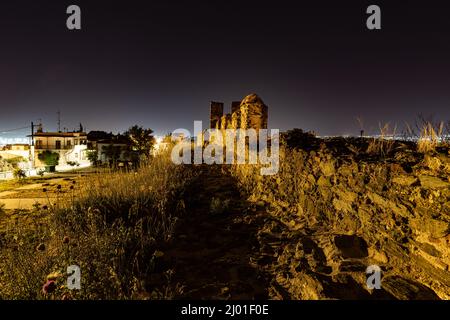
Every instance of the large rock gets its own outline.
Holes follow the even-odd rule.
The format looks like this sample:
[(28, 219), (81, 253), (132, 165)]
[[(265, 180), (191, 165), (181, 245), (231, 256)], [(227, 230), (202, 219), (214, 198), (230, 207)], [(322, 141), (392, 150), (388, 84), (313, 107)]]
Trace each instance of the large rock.
[(424, 175), (420, 175), (419, 178), (421, 186), (426, 189), (433, 189), (450, 188), (450, 183), (447, 182), (437, 177)]
[(387, 213), (392, 212), (396, 214), (396, 215), (403, 216), (405, 217), (409, 215), (407, 208), (403, 205), (392, 200), (381, 196), (376, 193), (372, 192), (368, 192), (367, 194), (369, 199), (374, 203), (377, 205)]
[(401, 186), (410, 186), (416, 182), (417, 180), (417, 178), (413, 176), (403, 175), (402, 175), (392, 179), (392, 182)]
[(382, 288), (391, 294), (396, 298), (402, 300), (440, 300), (439, 296), (430, 288), (422, 284), (412, 280), (403, 278), (399, 276), (390, 276), (382, 280)]
[(423, 217), (421, 218), (415, 219), (411, 221), (411, 226), (420, 232), (426, 233), (430, 235), (434, 238), (440, 238), (444, 237), (449, 234), (450, 227), (449, 222), (427, 217)]
[(323, 175), (327, 177), (332, 175), (335, 174), (334, 160), (326, 160), (322, 161), (319, 164), (320, 169)]
[(368, 245), (364, 239), (355, 235), (337, 235), (334, 240), (336, 246), (340, 252), (341, 256), (344, 258), (363, 258), (368, 256)]

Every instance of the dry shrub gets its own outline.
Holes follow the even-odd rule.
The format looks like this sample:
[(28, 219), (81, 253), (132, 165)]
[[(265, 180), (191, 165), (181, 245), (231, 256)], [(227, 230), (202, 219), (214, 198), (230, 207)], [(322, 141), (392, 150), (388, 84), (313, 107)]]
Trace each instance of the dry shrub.
[(417, 142), (417, 148), (418, 152), (422, 153), (426, 153), (434, 151), (439, 144), (439, 143), (443, 141), (444, 123), (440, 121), (439, 125), (435, 126), (430, 122), (425, 122), (421, 130), (419, 138)]
[(310, 132), (305, 132), (301, 129), (295, 128), (282, 134), (282, 141), (284, 141), (287, 147), (291, 149), (300, 148), (304, 150), (309, 150), (318, 144), (318, 140), (314, 134)]
[(380, 134), (377, 138), (373, 138), (370, 142), (367, 149), (367, 153), (374, 155), (378, 155), (384, 157), (388, 155), (392, 152), (395, 143), (396, 129), (396, 125), (391, 131), (389, 123), (383, 125), (379, 125)]
[[(38, 228), (29, 226), (14, 226), (5, 234), (0, 251), (0, 299), (60, 299), (69, 297), (79, 299), (121, 299), (140, 298), (148, 288), (148, 280), (158, 258), (155, 254), (158, 244), (170, 238), (177, 218), (184, 210), (184, 193), (193, 176), (193, 172), (187, 167), (173, 165), (170, 159), (170, 150), (144, 163), (137, 172), (111, 172), (92, 176), (84, 185), (74, 185), (68, 197), (48, 209), (39, 209), (46, 217), (44, 225)], [(81, 270), (81, 290), (70, 290), (60, 285), (65, 285), (66, 277), (66, 268), (71, 265), (78, 265)], [(44, 295), (41, 290), (47, 275), (55, 272), (65, 275), (57, 281), (59, 287), (51, 294)]]
[(406, 125), (405, 140), (412, 140), (417, 142), (417, 151), (422, 153), (426, 153), (434, 151), (439, 145), (448, 145), (450, 137), (450, 121), (445, 122), (439, 121), (434, 120), (433, 116), (424, 116), (423, 114), (419, 114), (415, 121), (415, 126), (410, 126), (407, 122)]

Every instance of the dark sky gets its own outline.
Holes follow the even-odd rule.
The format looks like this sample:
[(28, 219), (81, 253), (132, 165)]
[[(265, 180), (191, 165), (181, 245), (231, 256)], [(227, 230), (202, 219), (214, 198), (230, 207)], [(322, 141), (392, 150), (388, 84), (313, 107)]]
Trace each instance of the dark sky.
[[(450, 120), (450, 14), (444, 1), (345, 1), (166, 1), (67, 1), (2, 1), (0, 12), (0, 131), (24, 126), (41, 118), (47, 130), (56, 130), (56, 112), (60, 108), (62, 127), (73, 129), (81, 122), (90, 130), (123, 131), (135, 123), (152, 128), (158, 133), (165, 133), (177, 128), (192, 128), (194, 120), (202, 120), (208, 126), (209, 100), (223, 101), (228, 104), (254, 92), (260, 95), (269, 107), (269, 127), (283, 130), (296, 127), (313, 130), (321, 134), (358, 134), (360, 129), (354, 117), (361, 116), (367, 131), (375, 131), (380, 121), (401, 124), (412, 121), (421, 112), (441, 120)], [(82, 31), (66, 30), (66, 7), (75, 3), (82, 8)], [(376, 3), (382, 8), (382, 30), (370, 31), (366, 29), (366, 7)], [(0, 134), (0, 138), (28, 133), (23, 130), (8, 134)]]

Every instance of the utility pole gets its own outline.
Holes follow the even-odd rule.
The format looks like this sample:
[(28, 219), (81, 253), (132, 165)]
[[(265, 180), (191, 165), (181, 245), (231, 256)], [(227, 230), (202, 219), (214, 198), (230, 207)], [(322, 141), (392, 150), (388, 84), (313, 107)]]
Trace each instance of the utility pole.
[(31, 169), (34, 169), (35, 167), (35, 154), (34, 143), (34, 124), (35, 123), (31, 122), (31, 146), (30, 151)]
[(31, 146), (34, 146), (34, 124), (35, 123), (31, 122)]
[(61, 121), (60, 116), (61, 118), (61, 113), (59, 109), (58, 109), (57, 113), (58, 117), (58, 132), (61, 132)]

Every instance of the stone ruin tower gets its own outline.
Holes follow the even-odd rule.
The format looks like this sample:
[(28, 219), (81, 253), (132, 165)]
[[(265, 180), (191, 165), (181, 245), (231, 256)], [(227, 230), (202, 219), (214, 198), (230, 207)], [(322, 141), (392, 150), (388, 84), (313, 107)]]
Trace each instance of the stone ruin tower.
[(230, 114), (223, 114), (224, 103), (220, 102), (211, 102), (210, 109), (210, 129), (248, 129), (252, 128), (257, 130), (262, 129), (267, 129), (268, 123), (268, 107), (257, 94), (250, 94), (244, 98), (241, 102), (237, 101), (232, 102)]
[(217, 128), (217, 127), (220, 123), (221, 119), (223, 115), (224, 105), (224, 103), (211, 101), (210, 106), (210, 128)]

